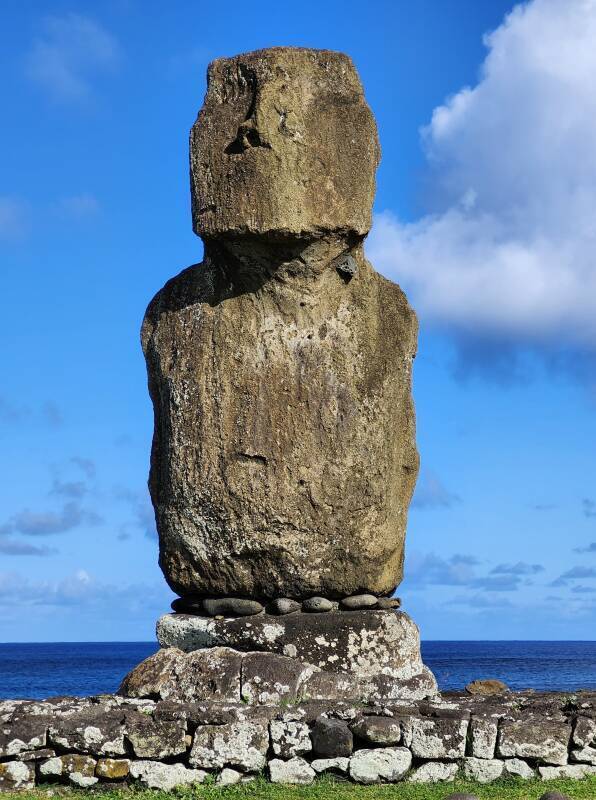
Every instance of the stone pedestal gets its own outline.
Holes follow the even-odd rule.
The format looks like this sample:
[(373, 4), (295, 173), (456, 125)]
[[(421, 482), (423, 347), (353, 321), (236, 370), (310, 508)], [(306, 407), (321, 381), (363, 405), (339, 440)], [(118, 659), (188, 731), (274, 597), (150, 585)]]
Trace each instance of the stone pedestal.
[(125, 679), (120, 691), (127, 697), (157, 697), (185, 702), (218, 701), (264, 705), (284, 702), (345, 700), (360, 703), (424, 700), (437, 697), (437, 685), (433, 675), (422, 663), (418, 628), (405, 613), (386, 610), (340, 611), (321, 614), (297, 613), (279, 617), (263, 613), (249, 618), (213, 618), (170, 613), (158, 620), (157, 635), (163, 649), (139, 665)]
[(263, 613), (247, 618), (229, 618), (219, 619), (181, 614), (166, 614), (157, 622), (157, 639), (163, 648), (175, 647), (185, 652), (219, 646), (231, 648), (241, 651), (261, 651), (288, 656), (326, 671), (351, 675), (361, 678), (387, 675), (397, 679), (407, 680), (422, 672), (419, 632), (417, 627), (407, 614), (390, 610), (361, 610), (321, 613), (296, 613), (283, 616), (276, 616)]

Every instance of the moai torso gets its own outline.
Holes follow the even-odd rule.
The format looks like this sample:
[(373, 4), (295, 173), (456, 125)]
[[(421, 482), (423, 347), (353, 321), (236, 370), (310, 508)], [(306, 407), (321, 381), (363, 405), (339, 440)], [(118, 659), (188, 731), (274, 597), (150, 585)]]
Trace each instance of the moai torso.
[(417, 329), (416, 318), (400, 288), (378, 275), (364, 258), (361, 245), (369, 228), (378, 150), (375, 125), (354, 68), (346, 55), (325, 51), (277, 48), (213, 62), (210, 68), (207, 98), (190, 137), (194, 229), (205, 241), (205, 259), (168, 282), (148, 307), (142, 334), (155, 417), (150, 483), (160, 541), (160, 563), (169, 584), (177, 593), (255, 598), (324, 596), (337, 598), (363, 590), (379, 595), (390, 593), (401, 580), (406, 516), (417, 473), (411, 376)]

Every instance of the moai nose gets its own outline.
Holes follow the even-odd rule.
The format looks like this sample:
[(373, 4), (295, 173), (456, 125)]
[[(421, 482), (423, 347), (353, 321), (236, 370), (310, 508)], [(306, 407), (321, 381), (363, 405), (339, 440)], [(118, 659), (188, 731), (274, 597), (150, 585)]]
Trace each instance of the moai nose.
[(225, 154), (239, 154), (252, 147), (261, 147), (271, 149), (271, 145), (261, 134), (254, 119), (255, 118), (244, 121), (238, 128), (237, 133), (233, 141), (229, 143), (225, 149)]

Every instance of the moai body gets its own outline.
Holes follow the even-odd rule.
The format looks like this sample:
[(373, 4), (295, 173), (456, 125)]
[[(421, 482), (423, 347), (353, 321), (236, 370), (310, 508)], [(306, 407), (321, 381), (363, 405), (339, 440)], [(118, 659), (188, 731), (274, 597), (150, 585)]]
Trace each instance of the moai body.
[(418, 337), (416, 317), (400, 288), (379, 275), (364, 258), (363, 241), (370, 228), (379, 147), (375, 123), (350, 58), (337, 52), (296, 48), (275, 48), (214, 61), (209, 67), (207, 97), (191, 133), (190, 151), (193, 227), (204, 243), (204, 259), (168, 282), (150, 304), (141, 330), (155, 415), (150, 484), (160, 542), (160, 565), (171, 588), (180, 595), (250, 598), (263, 601), (280, 596), (300, 600), (316, 595), (337, 599), (360, 592), (389, 596), (401, 580), (407, 512), (418, 470), (410, 374)]

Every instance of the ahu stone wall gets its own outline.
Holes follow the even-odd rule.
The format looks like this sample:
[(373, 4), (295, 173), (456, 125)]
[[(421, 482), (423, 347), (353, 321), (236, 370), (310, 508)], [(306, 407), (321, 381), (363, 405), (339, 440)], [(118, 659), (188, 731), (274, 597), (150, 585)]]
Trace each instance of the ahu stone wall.
[(175, 786), (202, 783), (210, 774), (219, 785), (250, 781), (261, 773), (276, 783), (309, 784), (325, 772), (362, 784), (385, 782), (449, 782), (460, 776), (485, 783), (507, 775), (547, 780), (558, 777), (579, 778), (596, 773), (596, 693), (544, 694), (527, 692), (488, 697), (450, 694), (428, 701), (360, 705), (347, 702), (314, 701), (267, 705), (123, 698), (117, 695), (77, 698), (55, 698), (44, 701), (17, 700), (0, 702), (0, 789), (7, 790), (59, 782), (88, 787), (100, 783), (136, 783), (153, 788), (170, 789)]

